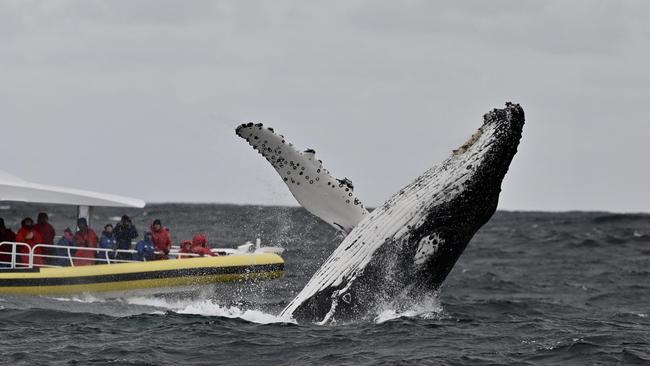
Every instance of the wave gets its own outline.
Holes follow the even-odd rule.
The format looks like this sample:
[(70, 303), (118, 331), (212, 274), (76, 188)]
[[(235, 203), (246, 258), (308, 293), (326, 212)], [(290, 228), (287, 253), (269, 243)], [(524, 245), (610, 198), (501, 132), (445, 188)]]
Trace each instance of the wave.
[(592, 222), (599, 224), (612, 223), (618, 223), (622, 222), (642, 220), (642, 221), (647, 222), (649, 218), (648, 214), (644, 214), (638, 213), (640, 214), (610, 214), (600, 215), (593, 218)]

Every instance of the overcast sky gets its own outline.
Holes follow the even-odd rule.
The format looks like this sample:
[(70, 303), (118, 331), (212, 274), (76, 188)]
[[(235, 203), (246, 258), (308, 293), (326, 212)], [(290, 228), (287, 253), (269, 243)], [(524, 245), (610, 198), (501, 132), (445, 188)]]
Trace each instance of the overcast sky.
[(299, 146), (314, 148), (333, 175), (352, 178), (359, 196), (369, 207), (378, 205), (431, 166), (442, 161), (480, 126), (484, 112), (511, 100), (524, 106), (527, 119), (522, 144), (503, 186), (500, 209), (650, 211), (650, 117), (650, 1), (320, 1), (190, 1), (148, 0), (112, 1), (0, 0), (0, 169), (32, 181), (134, 196), (153, 202), (174, 201), (278, 204), (296, 204), (271, 166), (234, 135), (234, 128), (243, 121), (265, 122)]

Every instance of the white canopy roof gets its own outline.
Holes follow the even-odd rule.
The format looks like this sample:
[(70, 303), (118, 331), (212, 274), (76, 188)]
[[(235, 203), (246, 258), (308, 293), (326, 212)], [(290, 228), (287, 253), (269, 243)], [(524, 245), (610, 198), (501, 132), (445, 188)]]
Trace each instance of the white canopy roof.
[(42, 203), (82, 206), (127, 207), (134, 207), (141, 208), (145, 206), (145, 201), (138, 199), (75, 189), (58, 187), (28, 182), (17, 177), (0, 170), (0, 201), (12, 201)]

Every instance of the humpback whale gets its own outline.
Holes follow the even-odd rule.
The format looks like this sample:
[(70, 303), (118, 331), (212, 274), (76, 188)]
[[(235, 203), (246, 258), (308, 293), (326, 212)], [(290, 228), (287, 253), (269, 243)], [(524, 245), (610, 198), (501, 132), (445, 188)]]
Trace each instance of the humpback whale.
[(301, 152), (272, 129), (259, 124), (245, 124), (238, 127), (236, 133), (245, 139), (269, 161), (280, 175), (298, 201), (310, 212), (348, 235), (297, 295), (282, 312), (281, 316), (303, 322), (329, 323), (373, 316), (386, 304), (396, 305), (431, 294), (439, 288), (474, 235), (491, 217), (496, 210), (502, 182), (519, 145), (524, 125), (524, 111), (518, 104), (506, 103), (506, 108), (494, 110), (484, 115), (482, 126), (441, 164), (430, 169), (393, 196), (382, 206), (369, 213), (353, 193), (353, 186), (349, 179), (336, 179), (324, 168), (311, 149)]

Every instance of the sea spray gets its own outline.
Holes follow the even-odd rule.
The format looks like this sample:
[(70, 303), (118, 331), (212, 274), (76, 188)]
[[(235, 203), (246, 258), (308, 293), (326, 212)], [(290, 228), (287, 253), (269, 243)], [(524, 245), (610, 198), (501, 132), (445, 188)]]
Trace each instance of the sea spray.
[(259, 324), (287, 323), (287, 320), (260, 310), (242, 309), (236, 306), (226, 306), (209, 299), (191, 300), (173, 300), (157, 297), (131, 297), (123, 300), (128, 304), (133, 305), (146, 306), (164, 309), (179, 314), (187, 314), (214, 317), (236, 318)]

